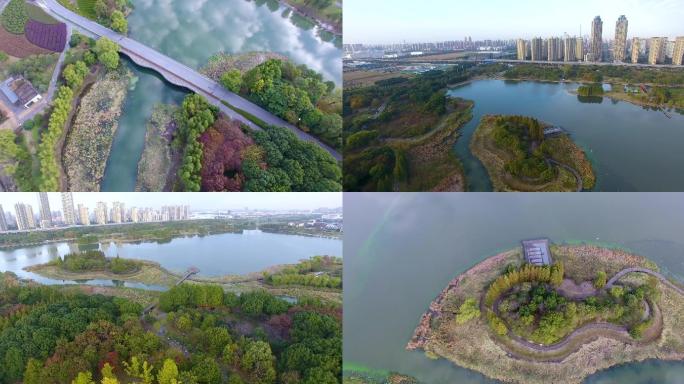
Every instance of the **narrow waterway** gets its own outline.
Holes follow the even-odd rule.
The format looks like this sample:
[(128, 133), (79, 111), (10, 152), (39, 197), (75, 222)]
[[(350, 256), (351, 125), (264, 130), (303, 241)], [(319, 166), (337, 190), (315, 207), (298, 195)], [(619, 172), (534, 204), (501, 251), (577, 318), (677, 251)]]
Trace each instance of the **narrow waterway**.
[(472, 120), (463, 127), (462, 134), (454, 148), (463, 163), (469, 191), (492, 191), (492, 185), (484, 166), (470, 151), (469, 146), (473, 133), (484, 114), (513, 114), (531, 116), (552, 124), (559, 125), (569, 131), (571, 137), (586, 153), (598, 178), (594, 191), (680, 191), (684, 189), (684, 116), (673, 112), (670, 119), (661, 112), (622, 101), (615, 101), (607, 97), (591, 102), (582, 102), (570, 91), (577, 88), (577, 84), (546, 83), (529, 81), (517, 82), (498, 80), (483, 80), (472, 82), (450, 90), (449, 95), (469, 99), (475, 102)]
[(108, 160), (101, 186), (101, 191), (135, 191), (137, 176), (137, 167), (143, 151), (146, 131), (146, 123), (151, 115), (153, 107), (157, 104), (180, 104), (189, 91), (166, 83), (159, 74), (151, 70), (136, 65), (129, 59), (122, 56), (122, 62), (134, 73), (135, 79), (129, 90), (124, 104), (123, 111)]

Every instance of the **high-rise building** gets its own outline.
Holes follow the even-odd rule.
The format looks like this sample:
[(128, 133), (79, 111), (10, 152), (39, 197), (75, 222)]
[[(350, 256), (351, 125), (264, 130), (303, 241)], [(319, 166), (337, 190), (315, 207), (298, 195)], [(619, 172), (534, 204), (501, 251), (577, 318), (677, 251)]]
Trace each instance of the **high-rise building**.
[(531, 41), (531, 60), (534, 61), (541, 61), (542, 59), (542, 39), (540, 38), (533, 38)]
[(557, 38), (553, 37), (548, 39), (547, 40), (547, 57), (548, 61), (558, 61), (559, 59), (559, 55), (557, 50), (558, 44), (556, 44), (556, 42)]
[(48, 228), (52, 227), (52, 217), (50, 208), (48, 195), (47, 192), (38, 192), (39, 198), (40, 228)]
[(4, 212), (4, 211), (1, 204), (0, 207), (0, 232), (3, 232), (8, 230), (8, 228)]
[(85, 205), (81, 204), (78, 204), (78, 210), (79, 224), (82, 225), (90, 225), (90, 219), (88, 209)]
[(73, 196), (71, 192), (62, 192), (61, 195), (64, 223), (67, 225), (76, 225), (76, 219), (75, 221), (76, 216), (74, 208)]
[(525, 40), (521, 39), (517, 39), (517, 60), (525, 60), (526, 58), (526, 52), (525, 48), (526, 44)]
[(107, 222), (107, 206), (106, 202), (98, 202), (96, 206), (95, 214), (96, 222), (97, 224), (102, 225), (106, 224)]
[(679, 36), (681, 37), (677, 37), (675, 41), (675, 45), (673, 55), (673, 64), (676, 65), (683, 65), (684, 61), (684, 36)]
[(133, 223), (137, 223), (140, 221), (139, 216), (139, 212), (137, 207), (132, 207), (131, 210), (130, 217), (131, 215), (131, 220)]
[(650, 41), (649, 51), (648, 58), (648, 63), (652, 65), (663, 63), (665, 56), (665, 45), (668, 39), (664, 37), (653, 37)]
[(599, 15), (593, 19), (592, 24), (591, 38), (590, 51), (591, 61), (599, 62), (602, 61), (602, 21)]
[(568, 62), (572, 61), (576, 61), (576, 48), (577, 44), (576, 42), (576, 38), (571, 38), (566, 36), (564, 40), (564, 61)]
[(122, 223), (123, 209), (123, 203), (119, 202), (113, 202), (113, 204), (111, 212), (111, 221), (114, 223)]
[(638, 62), (640, 55), (640, 39), (637, 37), (633, 37), (631, 47), (631, 63), (635, 63), (634, 64), (638, 63)]
[(613, 49), (613, 60), (616, 62), (625, 62), (626, 46), (628, 25), (628, 21), (625, 15), (621, 15), (616, 23), (615, 35), (615, 39)]
[(576, 39), (576, 44), (575, 53), (577, 60), (582, 61), (584, 60), (584, 53), (585, 55), (584, 48), (584, 42), (582, 37), (580, 35), (580, 37)]
[(16, 221), (19, 230), (24, 230), (33, 229), (36, 227), (33, 212), (31, 205), (20, 203), (16, 203), (15, 206)]

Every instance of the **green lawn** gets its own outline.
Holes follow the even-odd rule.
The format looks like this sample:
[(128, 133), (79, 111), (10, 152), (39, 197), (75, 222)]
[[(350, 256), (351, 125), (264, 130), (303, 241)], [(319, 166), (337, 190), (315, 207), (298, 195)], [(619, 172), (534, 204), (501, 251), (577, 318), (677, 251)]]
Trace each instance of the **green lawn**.
[(26, 6), (27, 12), (30, 19), (46, 24), (58, 24), (59, 22), (48, 14), (41, 8), (33, 4), (27, 3)]

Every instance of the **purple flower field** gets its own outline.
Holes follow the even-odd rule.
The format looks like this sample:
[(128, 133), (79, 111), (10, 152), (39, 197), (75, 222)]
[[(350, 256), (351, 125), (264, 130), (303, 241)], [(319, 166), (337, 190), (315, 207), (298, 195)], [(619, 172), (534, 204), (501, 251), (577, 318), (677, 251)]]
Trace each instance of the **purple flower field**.
[(27, 23), (25, 29), (25, 35), (28, 41), (37, 46), (46, 49), (56, 52), (60, 52), (65, 48), (67, 31), (65, 23), (51, 24), (46, 24), (30, 19)]

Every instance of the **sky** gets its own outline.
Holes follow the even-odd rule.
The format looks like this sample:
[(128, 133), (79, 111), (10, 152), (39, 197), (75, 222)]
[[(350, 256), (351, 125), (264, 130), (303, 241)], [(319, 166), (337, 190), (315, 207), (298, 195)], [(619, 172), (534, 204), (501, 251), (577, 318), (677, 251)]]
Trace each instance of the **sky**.
[(613, 38), (618, 17), (624, 14), (628, 20), (628, 37), (684, 36), (684, 0), (517, 0), (423, 0), (418, 2), (405, 0), (344, 0), (344, 43), (370, 43), (423, 42), (453, 40), (461, 40), (466, 36), (471, 36), (473, 40), (502, 39), (561, 36), (566, 32), (570, 35), (579, 35), (580, 23), (583, 35), (589, 34), (592, 19), (599, 14), (603, 22), (603, 39)]
[[(342, 193), (327, 192), (315, 193), (311, 192), (291, 193), (276, 192), (272, 193), (174, 193), (133, 192), (127, 193), (100, 192), (96, 193), (73, 193), (74, 204), (75, 208), (80, 202), (90, 208), (95, 207), (97, 202), (102, 201), (110, 203), (114, 201), (121, 201), (128, 207), (144, 207), (159, 208), (165, 205), (189, 205), (192, 210), (233, 210), (245, 208), (267, 210), (313, 209), (322, 208), (337, 208), (342, 206)], [(21, 202), (32, 205), (34, 212), (38, 212), (38, 193), (6, 192), (0, 194), (0, 203), (5, 211), (14, 212), (14, 203)], [(60, 193), (48, 193), (51, 211), (62, 210)]]

